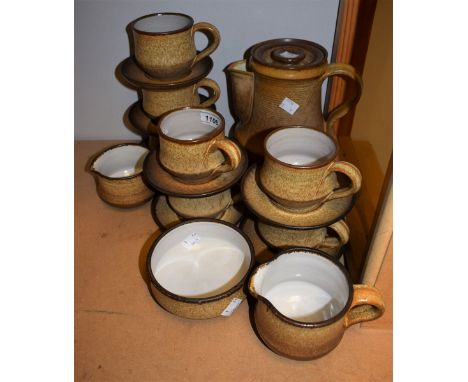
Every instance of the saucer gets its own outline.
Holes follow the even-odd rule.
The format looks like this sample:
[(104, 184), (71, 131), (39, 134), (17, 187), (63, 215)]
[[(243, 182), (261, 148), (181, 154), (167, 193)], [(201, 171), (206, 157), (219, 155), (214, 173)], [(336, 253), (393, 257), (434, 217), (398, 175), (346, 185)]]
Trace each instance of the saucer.
[[(153, 199), (152, 206), (151, 205), (153, 219), (160, 228), (164, 229), (168, 229), (177, 224), (191, 219), (185, 219), (177, 215), (168, 204), (167, 199), (165, 195), (159, 195)], [(238, 224), (243, 214), (243, 204), (240, 202), (236, 202), (228, 208), (226, 210), (218, 220), (221, 220), (236, 225)]]
[(213, 61), (209, 56), (198, 62), (195, 66), (194, 66), (189, 74), (176, 80), (173, 79), (169, 80), (162, 80), (153, 78), (146, 74), (136, 63), (133, 57), (126, 58), (120, 65), (120, 69), (121, 73), (126, 79), (128, 81), (135, 86), (147, 89), (163, 89), (168, 90), (191, 85), (198, 82), (209, 74), (213, 66)]
[(263, 263), (269, 261), (274, 257), (274, 253), (268, 246), (260, 237), (256, 231), (255, 222), (252, 218), (246, 217), (241, 224), (241, 230), (248, 236), (251, 241), (253, 245), (255, 254), (255, 258), (258, 263)]
[(139, 100), (130, 106), (128, 110), (128, 117), (130, 122), (134, 128), (138, 130), (141, 135), (152, 135), (157, 136), (157, 125), (156, 121), (152, 120), (151, 118), (143, 109)]
[(164, 194), (169, 195), (188, 198), (193, 197), (198, 197), (209, 196), (223, 191), (234, 185), (243, 175), (248, 165), (247, 156), (241, 147), (241, 160), (239, 165), (236, 169), (229, 172), (223, 173), (216, 178), (205, 183), (197, 184), (190, 184), (184, 183), (178, 180), (162, 168), (157, 157), (157, 152), (154, 150), (147, 155), (143, 167), (145, 177), (150, 186)]
[(356, 195), (338, 199), (334, 199), (326, 202), (320, 207), (312, 211), (304, 213), (296, 213), (279, 208), (259, 187), (256, 181), (256, 173), (257, 165), (252, 165), (248, 170), (242, 181), (241, 187), (243, 199), (249, 209), (256, 215), (267, 223), (288, 228), (303, 229), (318, 228), (330, 225), (343, 218), (352, 208), (356, 200)]

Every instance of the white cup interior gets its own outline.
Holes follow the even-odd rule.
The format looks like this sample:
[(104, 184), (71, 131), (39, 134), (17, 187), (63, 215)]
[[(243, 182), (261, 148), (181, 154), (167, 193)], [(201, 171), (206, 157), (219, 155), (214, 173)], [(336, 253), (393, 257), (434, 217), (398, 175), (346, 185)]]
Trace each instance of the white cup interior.
[(301, 127), (292, 127), (279, 130), (273, 133), (266, 141), (266, 150), (275, 158), (284, 163), (292, 165), (304, 166), (313, 165), (328, 160), (333, 157), (336, 151), (336, 146), (332, 138), (324, 133), (309, 128)]
[(149, 16), (141, 19), (134, 24), (134, 28), (139, 31), (150, 33), (160, 33), (176, 31), (187, 27), (192, 24), (192, 20), (188, 17), (184, 15), (170, 14), (157, 14), (155, 15)]
[(200, 221), (196, 221), (181, 225), (168, 232), (157, 244), (153, 250), (150, 263), (153, 276), (162, 287), (176, 295), (186, 297), (197, 298), (215, 296), (227, 291), (241, 281), (248, 271), (251, 260), (250, 248), (245, 238), (234, 229), (221, 223)]
[(193, 108), (195, 109), (183, 109), (170, 113), (161, 120), (160, 125), (161, 132), (165, 135), (174, 139), (185, 141), (189, 141), (203, 138), (222, 126), (222, 120), (217, 114), (207, 110)]
[(95, 160), (92, 167), (94, 170), (105, 176), (113, 178), (119, 178), (131, 176), (143, 172), (143, 163), (145, 158), (149, 151), (149, 150), (141, 146), (133, 145), (125, 145), (123, 146), (119, 146), (106, 151)]
[(332, 318), (344, 309), (349, 297), (349, 289), (346, 277), (337, 265), (322, 256), (309, 252), (297, 250), (280, 256), (275, 260), (257, 271), (254, 281), (254, 287), (257, 294), (262, 296), (268, 300), (285, 316), (301, 322), (318, 322)]

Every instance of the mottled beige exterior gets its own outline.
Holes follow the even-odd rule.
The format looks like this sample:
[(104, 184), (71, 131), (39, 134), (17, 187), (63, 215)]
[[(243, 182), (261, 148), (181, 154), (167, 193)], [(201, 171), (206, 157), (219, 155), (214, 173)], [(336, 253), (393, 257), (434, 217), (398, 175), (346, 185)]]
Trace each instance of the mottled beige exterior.
[(172, 196), (168, 196), (167, 199), (169, 206), (180, 216), (186, 218), (193, 218), (210, 217), (214, 218), (221, 214), (233, 203), (230, 189), (207, 197), (197, 198), (184, 198)]
[(141, 174), (128, 179), (110, 179), (97, 174), (95, 175), (97, 186), (97, 192), (102, 200), (112, 205), (119, 207), (131, 207), (139, 205), (153, 198), (154, 192), (147, 187), (143, 181)]
[(234, 298), (245, 300), (245, 295), (243, 291), (243, 284), (227, 296), (215, 301), (210, 302), (192, 303), (177, 300), (170, 297), (163, 293), (151, 283), (151, 291), (154, 297), (163, 308), (169, 312), (180, 317), (191, 319), (207, 319), (221, 316), (221, 314), (228, 306)]
[(275, 202), (266, 194), (262, 191), (256, 182), (257, 165), (253, 165), (247, 172), (243, 180), (242, 194), (244, 202), (253, 210), (255, 214), (270, 222), (289, 227), (299, 227), (310, 228), (322, 225), (327, 225), (341, 218), (349, 211), (353, 204), (353, 196), (327, 201), (320, 208), (307, 212), (299, 212), (279, 207), (279, 204)]
[[(349, 196), (358, 192), (361, 186), (362, 177), (359, 171), (355, 166), (348, 162), (338, 161), (331, 161), (318, 167), (294, 167), (285, 164), (266, 155), (264, 162), (259, 171), (259, 180), (262, 188), (268, 195), (282, 206), (289, 208), (312, 210), (321, 206), (325, 201)], [(351, 181), (351, 187), (344, 189), (335, 190), (335, 184), (332, 174), (336, 172), (340, 172), (346, 175)]]
[[(169, 111), (179, 108), (188, 106), (193, 107), (201, 106), (202, 107), (208, 107), (214, 104), (218, 99), (220, 95), (220, 89), (217, 83), (213, 80), (205, 78), (199, 82), (190, 86), (182, 87), (172, 90), (166, 90), (150, 88), (142, 88), (142, 104), (144, 111), (153, 117), (156, 118)], [(198, 91), (198, 90), (201, 87), (209, 89), (211, 96), (202, 103)]]
[[(213, 25), (203, 22), (194, 25), (190, 28), (176, 33), (162, 34), (146, 34), (133, 29), (134, 44), (135, 50), (135, 58), (143, 70), (153, 77), (161, 79), (168, 79), (181, 78), (189, 74), (193, 65), (215, 51), (219, 44), (220, 40), (219, 32)], [(202, 51), (197, 55), (194, 38), (194, 34), (197, 30), (202, 31), (210, 35), (210, 44)]]
[[(333, 256), (340, 252), (342, 246), (348, 242), (349, 238), (349, 229), (344, 221), (340, 221), (327, 227), (312, 229), (299, 230), (271, 225), (263, 222), (257, 222), (257, 229), (261, 237), (269, 246), (280, 249), (286, 249), (294, 247), (298, 247), (317, 248)], [(327, 228), (332, 230), (336, 233), (338, 237), (329, 236)]]
[(204, 183), (211, 179), (215, 178), (224, 172), (229, 172), (236, 168), (239, 164), (241, 159), (241, 152), (239, 148), (235, 143), (224, 136), (224, 126), (221, 126), (217, 135), (210, 139), (199, 142), (184, 141), (184, 142), (167, 139), (164, 135), (160, 134), (160, 148), (159, 157), (161, 165), (170, 173), (174, 176), (187, 183), (194, 182)]

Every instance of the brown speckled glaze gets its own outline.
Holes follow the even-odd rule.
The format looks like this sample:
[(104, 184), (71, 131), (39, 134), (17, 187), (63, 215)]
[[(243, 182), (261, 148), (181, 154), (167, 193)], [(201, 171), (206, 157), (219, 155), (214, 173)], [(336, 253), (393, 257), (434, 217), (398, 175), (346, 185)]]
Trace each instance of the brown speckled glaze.
[(97, 155), (95, 157), (91, 164), (90, 169), (95, 178), (98, 196), (105, 202), (113, 206), (123, 208), (129, 208), (138, 206), (147, 202), (153, 197), (154, 193), (151, 189), (147, 187), (142, 177), (142, 171), (129, 176), (114, 178), (104, 175), (94, 169), (94, 165), (99, 158), (106, 152), (113, 149), (133, 144), (119, 144), (108, 148)]
[(241, 223), (241, 228), (246, 235), (248, 236), (252, 243), (254, 248), (256, 262), (260, 264), (270, 260), (274, 257), (274, 253), (268, 246), (260, 237), (257, 232), (255, 225), (255, 221), (247, 216)]
[[(162, 229), (168, 229), (186, 220), (187, 219), (178, 215), (170, 206), (167, 201), (167, 196), (163, 195), (159, 195), (153, 200), (152, 209), (153, 209), (152, 213), (155, 223)], [(241, 219), (244, 211), (243, 203), (239, 200), (237, 200), (225, 210), (220, 212), (214, 219), (224, 221), (232, 224), (237, 225)], [(200, 216), (190, 218), (200, 218)], [(236, 197), (232, 198), (236, 200)]]
[[(283, 250), (295, 247), (317, 248), (330, 255), (335, 256), (340, 253), (341, 248), (349, 241), (349, 228), (343, 219), (327, 227), (312, 229), (303, 229), (299, 230), (276, 226), (259, 221), (256, 222), (256, 228), (259, 235), (270, 247)], [(330, 235), (329, 230), (334, 232), (335, 236)]]
[[(212, 110), (201, 108), (191, 108), (187, 107), (173, 110), (160, 117), (158, 125), (158, 132), (160, 139), (160, 143), (159, 160), (162, 167), (173, 176), (186, 183), (205, 183), (220, 176), (223, 173), (234, 171), (241, 164), (242, 153), (237, 144), (225, 136), (224, 128), (225, 124), (222, 115)], [(210, 133), (196, 139), (182, 140), (173, 138), (166, 134), (165, 129), (166, 121), (176, 113), (187, 112), (193, 112), (208, 113), (217, 116), (220, 122), (217, 127), (213, 127)], [(191, 126), (187, 125), (187, 131)]]
[[(297, 209), (303, 212), (311, 211), (320, 207), (325, 201), (351, 196), (360, 190), (362, 178), (359, 170), (353, 164), (343, 161), (335, 161), (338, 154), (337, 144), (334, 139), (335, 147), (334, 153), (320, 162), (309, 165), (294, 165), (280, 161), (267, 150), (267, 141), (276, 133), (294, 128), (309, 130), (302, 126), (292, 126), (279, 128), (270, 133), (265, 140), (265, 158), (258, 175), (259, 184), (264, 192), (281, 206), (291, 209)], [(331, 174), (340, 172), (350, 179), (351, 183), (348, 187), (336, 189), (330, 180)]]
[(172, 196), (168, 196), (167, 199), (168, 203), (175, 212), (180, 216), (187, 219), (194, 218), (209, 217), (216, 218), (221, 214), (233, 203), (230, 189), (226, 190), (210, 196), (199, 198), (183, 198)]
[(152, 151), (147, 157), (144, 163), (144, 171), (145, 177), (149, 184), (155, 189), (165, 194), (181, 197), (195, 198), (207, 196), (215, 194), (225, 190), (233, 186), (242, 176), (246, 170), (248, 164), (246, 154), (241, 155), (241, 161), (238, 167), (233, 171), (224, 173), (217, 177), (205, 183), (189, 184), (180, 181), (179, 179), (175, 178), (162, 167), (157, 157), (157, 151)]
[[(149, 250), (147, 258), (147, 270), (150, 276), (150, 285), (153, 296), (160, 305), (169, 312), (178, 316), (191, 319), (207, 319), (221, 316), (221, 314), (228, 306), (234, 298), (245, 299), (244, 286), (248, 276), (255, 263), (255, 259), (252, 245), (247, 236), (237, 227), (229, 223), (216, 221), (212, 219), (195, 219), (178, 225), (165, 232), (157, 238)], [(203, 298), (192, 298), (175, 295), (161, 286), (157, 281), (152, 273), (151, 266), (151, 256), (153, 251), (157, 244), (167, 233), (181, 225), (195, 221), (211, 221), (226, 225), (240, 233), (249, 246), (250, 254), (250, 264), (245, 274), (238, 283), (228, 290), (217, 295)]]
[[(220, 89), (217, 83), (213, 80), (206, 78), (195, 84), (186, 87), (182, 87), (172, 90), (161, 90), (142, 88), (142, 103), (144, 111), (154, 118), (158, 117), (167, 112), (176, 109), (187, 106), (196, 107), (209, 107), (217, 101), (220, 95)], [(202, 103), (198, 91), (199, 88), (204, 88), (208, 89), (210, 93), (210, 97)]]
[[(132, 23), (132, 27), (135, 50), (135, 57), (141, 68), (151, 76), (157, 78), (178, 78), (182, 77), (190, 72), (192, 66), (215, 51), (219, 44), (220, 40), (219, 31), (212, 25), (205, 22), (201, 22), (194, 25), (192, 17), (181, 14), (177, 14), (181, 17), (187, 18), (187, 26), (180, 30), (170, 31), (159, 33), (152, 33), (139, 30), (134, 26), (137, 22), (145, 18), (165, 14), (151, 14), (139, 18)], [(198, 31), (208, 35), (210, 41), (207, 47), (201, 52), (197, 54), (195, 45), (194, 34)]]
[(330, 200), (326, 202), (320, 207), (314, 210), (304, 213), (300, 213), (286, 209), (281, 207), (264, 193), (258, 185), (256, 181), (257, 165), (252, 165), (248, 170), (242, 180), (242, 194), (244, 202), (250, 210), (262, 220), (268, 223), (289, 228), (317, 228), (327, 226), (343, 218), (351, 209), (355, 202), (355, 196), (351, 196), (343, 198)]
[[(333, 317), (327, 320), (318, 322), (307, 322), (297, 321), (285, 316), (276, 309), (269, 300), (257, 294), (254, 285), (256, 275), (259, 269), (268, 266), (271, 262), (262, 264), (254, 270), (249, 281), (249, 291), (258, 300), (254, 312), (255, 325), (259, 335), (267, 346), (273, 351), (280, 355), (297, 360), (309, 360), (321, 357), (333, 350), (340, 342), (347, 327), (358, 323), (377, 319), (383, 314), (385, 309), (383, 300), (379, 291), (371, 286), (363, 285), (352, 285), (350, 278), (346, 270), (337, 260), (333, 260), (324, 253), (317, 250), (309, 250), (311, 254), (325, 257), (334, 263), (346, 277), (349, 289), (348, 301), (343, 309)], [(286, 256), (297, 249), (280, 252), (272, 261), (276, 260), (280, 256)]]
[[(362, 81), (359, 75), (352, 66), (344, 64), (327, 64), (327, 51), (321, 46), (309, 41), (294, 39), (277, 39), (259, 43), (252, 47), (250, 60), (237, 61), (228, 66), (227, 71), (232, 87), (235, 118), (239, 120), (235, 128), (235, 137), (248, 152), (258, 158), (263, 156), (263, 141), (268, 132), (278, 125), (304, 125), (318, 130), (333, 132), (332, 128), (335, 121), (347, 114), (358, 101), (361, 93)], [(357, 83), (356, 93), (349, 99), (332, 111), (326, 119), (322, 114), (321, 99), (321, 88), (325, 79), (333, 75), (347, 76)], [(299, 108), (291, 115), (278, 106), (286, 97), (298, 104)], [(297, 59), (284, 60), (275, 52), (288, 51), (299, 54)]]

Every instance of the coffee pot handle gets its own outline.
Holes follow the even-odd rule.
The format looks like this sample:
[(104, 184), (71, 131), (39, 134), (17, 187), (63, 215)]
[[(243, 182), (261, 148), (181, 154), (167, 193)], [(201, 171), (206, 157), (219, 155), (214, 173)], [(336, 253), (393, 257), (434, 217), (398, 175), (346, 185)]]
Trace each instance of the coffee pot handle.
[(376, 288), (366, 285), (358, 284), (353, 286), (354, 291), (351, 306), (344, 319), (344, 324), (346, 328), (358, 323), (374, 320), (380, 317), (384, 314), (385, 308), (382, 295)]
[(340, 188), (340, 189), (332, 191), (325, 200), (331, 200), (345, 197), (353, 195), (359, 191), (361, 187), (362, 179), (361, 173), (357, 167), (352, 164), (348, 162), (342, 161), (338, 161), (333, 163), (328, 167), (327, 173), (335, 172), (339, 172), (345, 175), (350, 179), (351, 183), (349, 187)]
[(328, 113), (325, 119), (326, 121), (326, 132), (334, 137), (338, 134), (332, 128), (336, 121), (346, 115), (359, 100), (361, 96), (363, 84), (361, 76), (359, 74), (351, 65), (338, 63), (332, 63), (327, 66), (325, 72), (320, 79), (323, 81), (327, 78), (336, 75), (350, 77), (356, 84), (356, 89), (355, 93), (352, 97), (336, 107)]
[(198, 89), (201, 88), (205, 88), (211, 90), (209, 98), (205, 101), (198, 106), (201, 107), (205, 108), (210, 106), (214, 104), (219, 98), (221, 91), (218, 84), (213, 80), (208, 78), (204, 78), (196, 84), (194, 91), (194, 96), (198, 96)]
[(209, 23), (205, 22), (200, 22), (193, 25), (192, 30), (192, 35), (194, 35), (197, 31), (201, 32), (207, 36), (209, 41), (207, 47), (195, 56), (194, 60), (192, 64), (192, 67), (197, 63), (215, 51), (219, 45), (220, 41), (220, 34), (217, 28), (213, 25)]
[(213, 174), (218, 174), (232, 171), (238, 167), (240, 163), (242, 154), (240, 149), (236, 143), (227, 138), (223, 138), (217, 140), (213, 142), (208, 151), (209, 153), (217, 150), (218, 149), (222, 151), (225, 155), (227, 157), (228, 163), (224, 163), (219, 166), (213, 170)]

